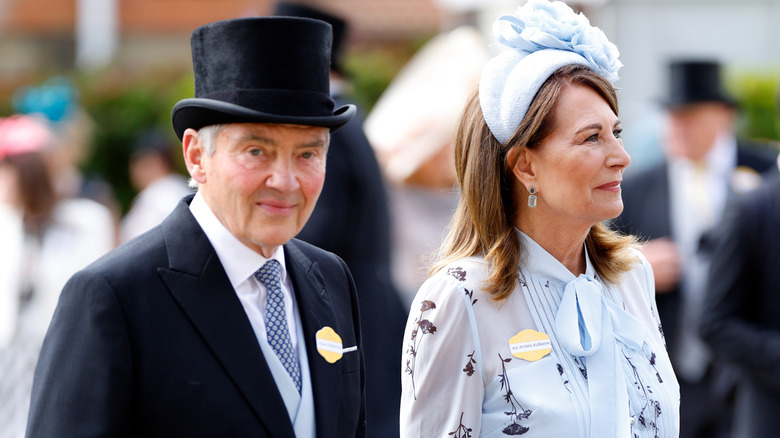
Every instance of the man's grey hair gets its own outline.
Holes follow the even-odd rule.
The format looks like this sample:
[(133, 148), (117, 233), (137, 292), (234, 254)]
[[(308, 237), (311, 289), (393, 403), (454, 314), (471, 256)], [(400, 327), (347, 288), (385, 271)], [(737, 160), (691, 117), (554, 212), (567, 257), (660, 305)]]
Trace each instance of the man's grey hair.
[[(219, 124), (209, 125), (199, 129), (198, 132), (199, 141), (201, 142), (203, 150), (205, 151), (206, 156), (210, 157), (214, 154), (216, 147), (216, 139), (223, 126), (224, 125)], [(191, 177), (188, 181), (189, 188), (196, 189), (199, 187), (199, 183)]]

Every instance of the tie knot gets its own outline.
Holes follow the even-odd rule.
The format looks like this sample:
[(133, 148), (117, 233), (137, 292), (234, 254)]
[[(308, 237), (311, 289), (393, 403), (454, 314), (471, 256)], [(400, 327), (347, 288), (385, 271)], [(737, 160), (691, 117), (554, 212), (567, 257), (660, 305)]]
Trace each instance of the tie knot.
[(280, 283), (281, 269), (280, 264), (277, 260), (273, 259), (267, 261), (262, 267), (255, 272), (255, 276), (267, 289)]

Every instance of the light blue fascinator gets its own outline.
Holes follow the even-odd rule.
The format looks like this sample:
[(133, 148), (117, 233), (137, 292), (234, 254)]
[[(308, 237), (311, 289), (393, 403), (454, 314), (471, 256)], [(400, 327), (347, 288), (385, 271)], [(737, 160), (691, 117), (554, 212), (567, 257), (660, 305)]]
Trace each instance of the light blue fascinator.
[(622, 66), (617, 47), (609, 41), (601, 30), (590, 25), (589, 21), (582, 13), (577, 14), (562, 1), (530, 0), (523, 6), (519, 7), (515, 15), (503, 15), (493, 25), (493, 34), (498, 43), (507, 48), (489, 61), (483, 70), (479, 86), (479, 98), (484, 117), (490, 130), (501, 143), (505, 143), (514, 135), (538, 90), (551, 74), (560, 68), (569, 64), (583, 65), (613, 82), (618, 80), (617, 72)]

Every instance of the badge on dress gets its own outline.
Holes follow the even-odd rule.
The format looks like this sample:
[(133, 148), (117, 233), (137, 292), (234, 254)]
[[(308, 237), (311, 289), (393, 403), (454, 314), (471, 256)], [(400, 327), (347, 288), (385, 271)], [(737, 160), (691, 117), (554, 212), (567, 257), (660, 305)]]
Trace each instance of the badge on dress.
[(340, 337), (330, 326), (325, 326), (315, 334), (317, 350), (326, 361), (330, 363), (334, 363), (342, 358), (344, 352), (357, 351), (357, 346), (344, 348)]
[(510, 350), (513, 356), (528, 361), (535, 361), (539, 360), (550, 353), (552, 348), (551, 342), (549, 336), (543, 333), (529, 329), (521, 331), (514, 336), (510, 338), (509, 343)]

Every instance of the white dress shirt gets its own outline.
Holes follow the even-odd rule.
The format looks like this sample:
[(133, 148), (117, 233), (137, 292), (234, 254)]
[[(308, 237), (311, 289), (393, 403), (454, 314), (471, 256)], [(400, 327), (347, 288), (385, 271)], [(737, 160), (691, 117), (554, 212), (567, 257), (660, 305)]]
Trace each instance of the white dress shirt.
[(702, 235), (712, 229), (722, 215), (730, 189), (731, 177), (737, 165), (737, 144), (733, 135), (722, 135), (717, 138), (711, 150), (704, 156), (699, 164), (681, 158), (669, 160), (669, 179), (672, 235), (679, 248), (682, 267), (681, 289), (682, 307), (680, 338), (677, 344), (677, 355), (676, 372), (681, 379), (694, 382), (702, 378), (711, 359), (711, 353), (697, 333), (701, 318), (700, 311), (706, 298), (706, 284), (709, 267), (709, 256), (699, 251)]
[[(217, 218), (205, 201), (202, 195), (198, 191), (190, 204), (190, 210), (211, 243), (234, 289), (244, 308), (245, 312), (258, 336), (267, 336), (265, 326), (265, 308), (267, 300), (267, 289), (254, 277), (254, 273), (269, 260), (241, 243)], [(295, 321), (298, 313), (291, 281), (287, 274), (283, 247), (279, 246), (274, 252), (271, 258), (279, 261), (281, 268), (281, 285), (287, 317), (287, 322), (293, 349), (297, 354), (297, 331)]]

